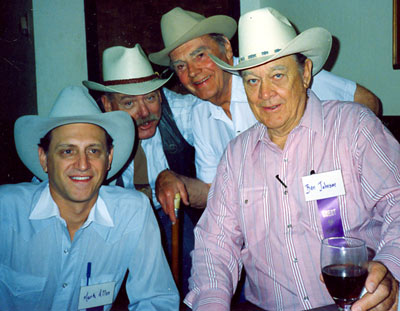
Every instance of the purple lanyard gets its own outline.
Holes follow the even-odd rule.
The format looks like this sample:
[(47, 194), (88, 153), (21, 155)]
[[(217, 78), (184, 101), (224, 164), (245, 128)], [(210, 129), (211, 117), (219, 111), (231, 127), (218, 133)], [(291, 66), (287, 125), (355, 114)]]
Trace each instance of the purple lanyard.
[(338, 197), (333, 197), (317, 200), (318, 209), (319, 211), (322, 228), (323, 230), (324, 238), (333, 237), (340, 237), (344, 236), (342, 221), (340, 215), (340, 211), (338, 201)]

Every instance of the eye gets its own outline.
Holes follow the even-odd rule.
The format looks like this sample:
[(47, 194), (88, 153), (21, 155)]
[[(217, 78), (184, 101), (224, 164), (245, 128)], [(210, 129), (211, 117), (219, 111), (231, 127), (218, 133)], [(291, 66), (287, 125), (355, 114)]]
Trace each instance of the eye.
[(152, 95), (149, 95), (145, 97), (145, 101), (150, 103), (153, 102), (155, 102), (153, 101), (157, 98), (156, 97), (154, 94), (150, 94)]
[(61, 149), (59, 152), (62, 157), (68, 157), (73, 155), (73, 150), (71, 149)]
[(174, 67), (175, 71), (180, 72), (185, 70), (186, 68), (185, 64), (181, 63), (174, 65)]
[(205, 57), (206, 54), (203, 52), (202, 52), (198, 54), (197, 53), (196, 58), (200, 58), (200, 59), (204, 57)]
[(99, 157), (102, 153), (101, 149), (97, 148), (90, 148), (88, 151), (89, 155), (96, 156), (94, 157)]
[(258, 79), (252, 78), (254, 79), (247, 79), (246, 82), (248, 85), (253, 86), (257, 84), (258, 83)]
[(283, 78), (283, 74), (281, 73), (277, 73), (276, 75), (275, 73), (273, 77), (276, 79), (278, 79), (278, 80)]
[(133, 101), (128, 101), (130, 102), (123, 103), (124, 108), (126, 109), (130, 109), (133, 105), (134, 104)]

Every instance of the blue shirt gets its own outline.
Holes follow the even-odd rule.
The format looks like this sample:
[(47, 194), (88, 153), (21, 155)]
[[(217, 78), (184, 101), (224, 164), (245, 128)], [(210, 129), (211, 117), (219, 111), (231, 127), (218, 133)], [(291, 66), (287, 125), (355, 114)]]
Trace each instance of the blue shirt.
[[(116, 282), (114, 294), (115, 299), (127, 270), (130, 272), (127, 281), (126, 288), (130, 303), (129, 310), (178, 310), (179, 296), (161, 246), (158, 226), (148, 200), (142, 193), (111, 186), (102, 186), (96, 203), (91, 210), (87, 220), (75, 234), (72, 242), (65, 221), (60, 216), (59, 209), (51, 197), (47, 181), (38, 184), (28, 183), (0, 186), (0, 310), (77, 310), (80, 287), (86, 285), (87, 262), (92, 262), (90, 285), (100, 284), (108, 282)], [(111, 305), (107, 305), (103, 310), (110, 310)]]

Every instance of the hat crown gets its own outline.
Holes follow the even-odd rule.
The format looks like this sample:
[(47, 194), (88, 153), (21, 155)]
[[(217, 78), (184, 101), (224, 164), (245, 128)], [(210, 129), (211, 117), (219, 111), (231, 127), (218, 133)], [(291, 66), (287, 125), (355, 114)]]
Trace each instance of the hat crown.
[(103, 51), (103, 80), (106, 81), (133, 79), (141, 78), (150, 76), (154, 74), (153, 69), (146, 55), (139, 44), (137, 44), (132, 48), (128, 48), (121, 46), (111, 47)]
[(48, 117), (54, 118), (59, 117), (69, 117), (85, 115), (89, 115), (100, 114), (102, 113), (100, 109), (97, 104), (85, 88), (81, 87), (74, 86), (70, 86), (63, 89), (58, 96), (52, 108), (49, 113)]
[(183, 36), (192, 28), (197, 25), (201, 21), (206, 19), (203, 15), (190, 11), (185, 10), (179, 7), (176, 7), (168, 12), (162, 16), (161, 21), (161, 29), (163, 41), (165, 46), (168, 46)]
[[(275, 54), (276, 53), (287, 45), (290, 41), (296, 37), (296, 32), (295, 30), (287, 18), (273, 8), (268, 7), (246, 13), (240, 18), (238, 35), (239, 39), (239, 55), (240, 61), (247, 60), (252, 58)], [(262, 29), (262, 36), (259, 36), (260, 29)]]

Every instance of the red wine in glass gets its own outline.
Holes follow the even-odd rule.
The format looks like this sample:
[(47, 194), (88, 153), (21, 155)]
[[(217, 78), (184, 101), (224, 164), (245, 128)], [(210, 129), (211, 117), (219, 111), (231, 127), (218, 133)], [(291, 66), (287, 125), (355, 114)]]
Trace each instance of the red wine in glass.
[(350, 304), (350, 305), (358, 299), (363, 288), (368, 274), (368, 272), (366, 268), (350, 264), (334, 264), (322, 268), (322, 273), (326, 287), (337, 305), (342, 308)]
[(368, 260), (367, 257), (367, 249), (364, 241), (356, 238), (342, 237), (332, 237), (323, 239), (321, 249), (321, 269), (324, 281), (328, 291), (331, 296), (340, 310), (350, 310), (351, 304), (358, 300), (364, 286), (368, 274), (367, 267)]

